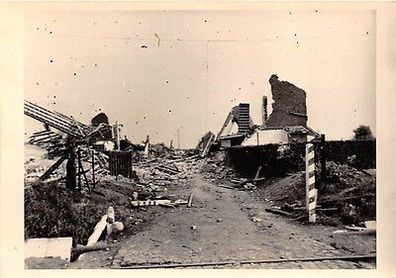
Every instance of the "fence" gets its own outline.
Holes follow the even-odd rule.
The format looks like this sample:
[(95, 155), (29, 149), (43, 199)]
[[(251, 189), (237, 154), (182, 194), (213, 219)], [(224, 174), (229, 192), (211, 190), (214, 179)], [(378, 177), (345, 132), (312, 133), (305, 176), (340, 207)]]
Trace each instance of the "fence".
[(116, 176), (121, 175), (127, 178), (133, 178), (132, 163), (132, 151), (113, 151), (109, 152), (109, 168), (110, 174)]

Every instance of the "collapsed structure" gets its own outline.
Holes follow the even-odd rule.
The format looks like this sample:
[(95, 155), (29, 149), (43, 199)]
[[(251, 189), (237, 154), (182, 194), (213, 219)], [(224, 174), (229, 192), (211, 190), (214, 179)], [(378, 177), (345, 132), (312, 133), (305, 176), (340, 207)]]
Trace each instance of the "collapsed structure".
[(267, 98), (263, 97), (263, 119), (265, 119), (261, 126), (257, 127), (252, 135), (241, 144), (245, 146), (252, 145), (257, 145), (273, 143), (301, 143), (320, 138), (320, 134), (307, 125), (308, 117), (306, 103), (306, 92), (300, 88), (286, 81), (279, 81), (278, 75), (272, 75), (269, 80), (271, 86), (272, 96), (274, 102), (272, 105), (272, 111), (267, 120)]
[[(130, 146), (127, 139), (121, 140), (119, 135), (120, 129), (118, 123), (113, 126), (109, 125), (109, 121), (107, 115), (103, 113), (99, 114), (92, 119), (91, 125), (87, 125), (65, 115), (55, 111), (50, 111), (40, 106), (29, 101), (25, 100), (24, 105), (24, 114), (44, 124), (46, 130), (37, 132), (32, 135), (29, 142), (33, 144), (40, 145), (50, 143), (48, 149), (49, 155), (55, 157), (61, 157), (39, 177), (41, 181), (48, 179), (61, 165), (66, 159), (66, 177), (60, 177), (66, 179), (66, 183), (69, 188), (74, 190), (77, 186), (81, 188), (83, 177), (86, 187), (91, 188), (87, 176), (89, 172), (92, 187), (95, 187), (95, 174), (104, 173), (109, 173), (115, 175), (121, 174), (130, 178), (132, 177), (132, 155), (119, 152), (123, 149), (127, 149)], [(49, 129), (51, 128), (60, 131), (64, 136)], [(90, 162), (90, 167), (84, 166), (84, 162)], [(124, 144), (121, 149), (121, 141)], [(118, 152), (112, 152), (117, 148)]]
[[(275, 74), (269, 79), (273, 102), (270, 116), (268, 112), (268, 96), (262, 98), (262, 124), (256, 125), (250, 115), (250, 103), (242, 103), (232, 108), (218, 133), (208, 132), (203, 136), (195, 150), (174, 150), (171, 141), (169, 149), (165, 144), (151, 144), (149, 136), (140, 144), (133, 144), (127, 137), (121, 138), (120, 130), (121, 124), (111, 125), (106, 113), (97, 114), (91, 121), (90, 125), (81, 123), (72, 118), (25, 101), (24, 111), (26, 115), (43, 123), (46, 130), (33, 133), (29, 142), (46, 148), (48, 152), (43, 158), (50, 158), (46, 171), (39, 175), (39, 182), (25, 183), (25, 237), (43, 237), (43, 242), (49, 242), (52, 236), (67, 235), (66, 257), (70, 256), (70, 246), (73, 241), (78, 243), (71, 251), (95, 250), (108, 246), (92, 246), (102, 239), (109, 243), (109, 236), (127, 227), (126, 232), (134, 232), (145, 227), (154, 213), (144, 215), (145, 207), (154, 206), (183, 210), (184, 205), (189, 211), (193, 205), (193, 193), (189, 192), (189, 187), (200, 183), (201, 176), (207, 181), (200, 186), (215, 186), (229, 190), (256, 190), (260, 196), (272, 206), (265, 211), (303, 221), (306, 217), (305, 197), (309, 196), (304, 189), (304, 181), (315, 178), (315, 165), (320, 161), (323, 176), (318, 181), (322, 193), (310, 203), (318, 203), (318, 219), (324, 223), (341, 220), (343, 224), (356, 224), (368, 219), (375, 219), (375, 146), (375, 142), (351, 141), (324, 141), (324, 137), (307, 125), (308, 120), (305, 91), (286, 81), (280, 81)], [(304, 158), (306, 143), (320, 137), (322, 141), (310, 148), (317, 153), (310, 159)], [(34, 158), (29, 158), (25, 165), (27, 176), (34, 170)], [(82, 181), (87, 185), (88, 190), (81, 190)], [(106, 211), (98, 223), (97, 214)], [(116, 210), (119, 221), (115, 221), (113, 205)], [(254, 215), (252, 222), (264, 221)], [(114, 236), (118, 240), (128, 234)], [(191, 231), (196, 232), (197, 227), (193, 224)], [(307, 167), (306, 161), (311, 162), (311, 167)], [(63, 161), (67, 161), (66, 166), (62, 167)], [(65, 190), (64, 184), (72, 190)], [(218, 193), (218, 189), (208, 191)], [(329, 162), (326, 169), (326, 156)]]
[(262, 103), (262, 125), (255, 125), (250, 115), (250, 103), (242, 103), (232, 108), (219, 132), (212, 140), (208, 140), (208, 135), (210, 132), (201, 139), (199, 148), (203, 157), (207, 154), (207, 149), (216, 147), (225, 148), (241, 145), (242, 146), (253, 146), (269, 144), (290, 143), (301, 143), (320, 138), (321, 135), (307, 125), (308, 117), (306, 103), (306, 92), (293, 84), (286, 81), (280, 81), (277, 75), (272, 75), (269, 80), (271, 88), (273, 102), (272, 107), (272, 112), (268, 117), (268, 100), (267, 96), (263, 96)]

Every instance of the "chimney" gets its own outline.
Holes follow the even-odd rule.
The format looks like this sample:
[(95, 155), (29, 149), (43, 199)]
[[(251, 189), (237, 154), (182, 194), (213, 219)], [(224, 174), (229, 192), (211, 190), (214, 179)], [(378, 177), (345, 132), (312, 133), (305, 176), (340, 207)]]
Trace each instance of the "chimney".
[(239, 104), (238, 117), (238, 134), (245, 134), (249, 132), (250, 128), (250, 104), (248, 103), (241, 103)]
[(262, 125), (265, 125), (265, 121), (266, 122), (268, 117), (267, 106), (268, 105), (267, 98), (266, 96), (263, 96), (263, 100), (262, 113)]

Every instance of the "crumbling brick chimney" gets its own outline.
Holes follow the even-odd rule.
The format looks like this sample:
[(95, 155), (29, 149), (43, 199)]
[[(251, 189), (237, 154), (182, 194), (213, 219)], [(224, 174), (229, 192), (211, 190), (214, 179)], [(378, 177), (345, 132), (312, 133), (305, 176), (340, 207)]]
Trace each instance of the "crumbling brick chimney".
[(307, 120), (306, 95), (305, 91), (286, 81), (279, 81), (277, 75), (272, 75), (269, 80), (269, 82), (271, 85), (272, 95), (274, 102), (272, 105), (273, 110), (266, 122), (266, 127), (295, 126), (307, 126)]
[(239, 104), (238, 119), (238, 134), (245, 134), (249, 132), (250, 128), (250, 104), (248, 103), (241, 103)]
[(268, 114), (267, 107), (268, 103), (267, 98), (266, 96), (263, 96), (262, 117), (262, 124), (265, 125), (266, 120), (267, 122)]

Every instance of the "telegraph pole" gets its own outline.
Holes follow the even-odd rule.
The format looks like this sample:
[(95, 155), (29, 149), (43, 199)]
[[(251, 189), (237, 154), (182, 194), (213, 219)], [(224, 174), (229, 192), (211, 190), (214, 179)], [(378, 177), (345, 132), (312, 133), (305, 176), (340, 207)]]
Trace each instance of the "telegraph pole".
[(177, 131), (177, 135), (178, 145), (178, 149), (180, 149), (180, 132), (178, 128)]
[(120, 131), (118, 123), (118, 121), (116, 121), (116, 132), (117, 148), (118, 152), (120, 149), (120, 137), (119, 133)]

